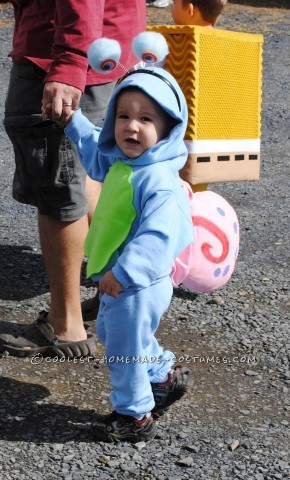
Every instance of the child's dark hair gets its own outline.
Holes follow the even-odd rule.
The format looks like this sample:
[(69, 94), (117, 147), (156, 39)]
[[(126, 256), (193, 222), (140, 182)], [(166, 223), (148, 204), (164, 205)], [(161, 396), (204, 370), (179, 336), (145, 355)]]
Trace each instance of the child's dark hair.
[(227, 0), (182, 0), (184, 4), (192, 3), (192, 4), (198, 8), (201, 14), (202, 18), (206, 21), (211, 23), (214, 24), (220, 14), (227, 3)]
[(116, 103), (122, 93), (139, 91), (140, 92), (147, 96), (156, 104), (159, 109), (163, 111), (164, 116), (166, 119), (166, 126), (167, 124), (166, 133), (166, 137), (169, 133), (179, 122), (170, 116), (154, 99), (140, 88), (137, 86), (129, 86), (119, 91), (116, 97)]

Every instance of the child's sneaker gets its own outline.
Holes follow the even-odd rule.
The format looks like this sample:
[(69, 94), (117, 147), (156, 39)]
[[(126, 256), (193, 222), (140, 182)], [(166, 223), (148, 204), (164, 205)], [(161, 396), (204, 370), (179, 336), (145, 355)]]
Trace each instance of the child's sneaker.
[(189, 372), (188, 369), (176, 366), (173, 371), (169, 372), (167, 381), (163, 383), (151, 383), (152, 390), (154, 397), (155, 402), (155, 406), (151, 412), (154, 420), (165, 414), (169, 407), (183, 396), (188, 390), (187, 385), (187, 376)]
[(114, 411), (110, 414), (101, 416), (94, 424), (98, 432), (103, 434), (106, 440), (111, 441), (126, 441), (134, 443), (141, 441), (147, 442), (153, 439), (157, 433), (156, 428), (153, 422), (153, 419), (150, 413), (146, 415), (140, 421), (131, 416), (122, 415)]

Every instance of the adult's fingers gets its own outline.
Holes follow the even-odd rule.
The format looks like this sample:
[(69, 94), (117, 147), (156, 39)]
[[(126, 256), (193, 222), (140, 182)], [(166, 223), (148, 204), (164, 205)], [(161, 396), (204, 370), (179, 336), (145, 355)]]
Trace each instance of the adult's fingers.
[(63, 100), (61, 96), (55, 96), (52, 100), (52, 120), (56, 120), (55, 121), (59, 120), (62, 115), (63, 111)]
[(71, 109), (75, 110), (78, 106), (81, 96), (81, 91), (75, 87), (57, 82), (47, 82), (44, 87), (43, 94), (43, 101), (42, 101), (44, 109), (46, 109), (47, 104), (51, 103), (51, 119), (57, 121), (61, 120), (65, 122), (69, 117), (71, 113)]

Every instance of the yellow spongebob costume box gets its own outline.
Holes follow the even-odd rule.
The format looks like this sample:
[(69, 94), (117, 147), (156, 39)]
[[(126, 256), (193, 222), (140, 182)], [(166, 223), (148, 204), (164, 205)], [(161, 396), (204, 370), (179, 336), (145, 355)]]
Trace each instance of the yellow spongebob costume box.
[(187, 100), (189, 119), (185, 140), (188, 148), (189, 160), (181, 173), (182, 178), (194, 185), (204, 183), (247, 180), (258, 180), (260, 169), (261, 106), (262, 88), (262, 55), (263, 35), (249, 34), (194, 26), (160, 25), (146, 28), (163, 34), (169, 46), (169, 54), (166, 61), (165, 67), (177, 80)]

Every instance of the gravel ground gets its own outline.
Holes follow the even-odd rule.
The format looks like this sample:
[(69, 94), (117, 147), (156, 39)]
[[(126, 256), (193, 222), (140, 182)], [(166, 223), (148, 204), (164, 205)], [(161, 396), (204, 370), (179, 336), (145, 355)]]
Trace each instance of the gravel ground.
[[(103, 352), (99, 346), (99, 361), (92, 360), (56, 362), (51, 359), (19, 359), (3, 355), (0, 359), (1, 384), (0, 419), (0, 479), (69, 480), (84, 479), (211, 480), (262, 480), (290, 478), (289, 434), (290, 376), (289, 303), (287, 293), (289, 278), (289, 223), (287, 203), (289, 192), (286, 171), (289, 164), (289, 82), (290, 74), (289, 37), (290, 17), (289, 2), (260, 0), (254, 8), (243, 2), (230, 4), (218, 27), (265, 34), (264, 59), (262, 170), (260, 181), (214, 185), (210, 188), (224, 195), (235, 208), (240, 220), (242, 248), (233, 278), (224, 289), (209, 295), (195, 295), (181, 288), (176, 290), (171, 307), (157, 333), (160, 341), (175, 350), (178, 362), (190, 369), (190, 392), (159, 424), (158, 437), (149, 444), (109, 444), (95, 440), (93, 426), (96, 411), (109, 412), (109, 383), (107, 369), (102, 360)], [(15, 203), (11, 197), (13, 158), (11, 146), (1, 124), (0, 129), (1, 240), (0, 253), (0, 332), (17, 322), (28, 323), (34, 319), (38, 311), (48, 306), (49, 294), (39, 246), (34, 208)], [(11, 10), (7, 5), (0, 5), (1, 82), (0, 103), (2, 120), (10, 63), (7, 54), (10, 48), (13, 28)], [(149, 8), (148, 23), (169, 23), (169, 9)], [(83, 298), (88, 298), (93, 292), (93, 286), (83, 279), (82, 290)]]

